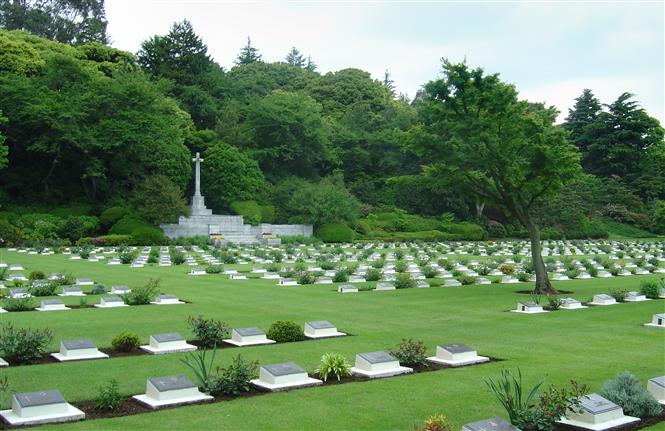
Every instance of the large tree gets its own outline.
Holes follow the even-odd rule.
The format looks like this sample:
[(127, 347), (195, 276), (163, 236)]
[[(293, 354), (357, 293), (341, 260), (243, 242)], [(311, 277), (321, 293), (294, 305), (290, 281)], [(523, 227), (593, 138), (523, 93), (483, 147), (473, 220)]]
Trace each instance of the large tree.
[(531, 253), (536, 275), (535, 291), (542, 293), (554, 293), (542, 258), (539, 228), (532, 214), (532, 208), (535, 202), (559, 190), (577, 175), (579, 170), (579, 156), (575, 147), (566, 141), (565, 132), (554, 124), (557, 113), (555, 109), (519, 100), (515, 87), (501, 81), (496, 74), (486, 75), (481, 68), (471, 69), (465, 63), (455, 64), (443, 60), (443, 77), (426, 85), (426, 96), (420, 106), (424, 129), (419, 127), (410, 143), (415, 150), (433, 162), (438, 161), (451, 167), (448, 171), (466, 184), (474, 195), (502, 208), (518, 220), (528, 231), (531, 243)]
[(293, 47), (291, 49), (285, 58), (286, 63), (300, 68), (306, 67), (307, 61), (297, 48)]
[(248, 35), (247, 40), (247, 44), (242, 48), (237, 57), (234, 63), (239, 66), (261, 61), (262, 57), (258, 49), (252, 46), (250, 37)]
[(93, 42), (105, 44), (109, 42), (106, 32), (107, 24), (104, 7), (104, 0), (1, 0), (0, 5), (0, 27), (10, 30), (24, 30), (39, 36), (60, 42), (77, 44)]

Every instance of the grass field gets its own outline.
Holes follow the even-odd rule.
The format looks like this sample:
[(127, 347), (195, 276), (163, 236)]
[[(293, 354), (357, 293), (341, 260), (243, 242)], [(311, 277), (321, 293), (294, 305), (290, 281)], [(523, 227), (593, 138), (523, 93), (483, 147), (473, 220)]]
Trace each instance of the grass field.
[[(326, 319), (354, 336), (305, 342), (220, 350), (216, 360), (222, 364), (238, 353), (266, 364), (292, 360), (313, 373), (323, 352), (343, 352), (352, 363), (356, 353), (393, 348), (403, 337), (424, 340), (432, 356), (438, 343), (461, 342), (475, 347), (481, 355), (501, 358), (506, 361), (458, 369), (450, 369), (367, 382), (305, 389), (206, 405), (184, 407), (147, 414), (53, 426), (48, 429), (108, 430), (173, 429), (366, 430), (408, 430), (431, 414), (444, 413), (457, 431), (465, 423), (505, 413), (486, 388), (483, 380), (497, 375), (501, 367), (520, 368), (529, 385), (546, 376), (546, 383), (565, 384), (571, 378), (588, 384), (597, 392), (604, 381), (627, 369), (632, 372), (645, 384), (648, 378), (665, 374), (665, 330), (643, 327), (653, 314), (665, 312), (665, 299), (535, 315), (509, 313), (518, 300), (531, 298), (515, 291), (526, 289), (528, 284), (440, 287), (342, 295), (335, 292), (336, 286), (277, 287), (275, 280), (229, 281), (224, 275), (187, 276), (188, 267), (147, 267), (108, 266), (104, 262), (70, 261), (65, 255), (37, 256), (3, 251), (0, 260), (24, 264), (26, 276), (32, 269), (47, 272), (69, 270), (77, 277), (88, 277), (106, 285), (142, 285), (150, 278), (162, 278), (162, 291), (192, 302), (181, 306), (141, 306), (112, 309), (80, 309), (64, 312), (42, 312), (8, 313), (0, 315), (1, 322), (11, 321), (18, 326), (48, 327), (53, 330), (52, 352), (57, 350), (60, 339), (90, 338), (100, 347), (110, 346), (111, 337), (125, 330), (137, 333), (146, 344), (150, 334), (177, 331), (191, 339), (186, 317), (199, 314), (224, 320), (232, 327), (258, 326), (266, 330), (274, 320), (304, 321)], [(115, 377), (123, 394), (143, 394), (147, 377), (190, 373), (179, 360), (184, 354), (157, 356), (134, 356), (107, 360), (11, 367), (0, 371), (8, 377), (13, 392), (58, 388), (69, 402), (94, 398), (98, 386)], [(641, 280), (657, 276), (635, 276), (554, 283), (557, 288), (575, 292), (570, 295), (585, 302), (595, 293), (606, 293), (611, 289), (637, 289)], [(66, 303), (78, 305), (79, 298), (64, 298)], [(88, 297), (89, 303), (96, 303), (98, 298)], [(665, 429), (661, 424), (650, 429)]]

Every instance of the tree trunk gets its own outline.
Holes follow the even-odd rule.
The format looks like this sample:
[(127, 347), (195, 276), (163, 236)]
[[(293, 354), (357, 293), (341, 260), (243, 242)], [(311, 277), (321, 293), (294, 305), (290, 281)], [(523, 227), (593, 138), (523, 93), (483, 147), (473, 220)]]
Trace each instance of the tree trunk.
[(485, 203), (476, 201), (475, 205), (476, 207), (476, 211), (477, 215), (479, 218), (482, 217), (483, 212), (485, 205)]
[(541, 254), (540, 237), (539, 229), (532, 220), (530, 215), (525, 211), (523, 215), (523, 222), (529, 234), (531, 245), (531, 250), (532, 260), (536, 275), (536, 284), (534, 290), (537, 294), (556, 294), (557, 292), (552, 286), (548, 277), (547, 271)]

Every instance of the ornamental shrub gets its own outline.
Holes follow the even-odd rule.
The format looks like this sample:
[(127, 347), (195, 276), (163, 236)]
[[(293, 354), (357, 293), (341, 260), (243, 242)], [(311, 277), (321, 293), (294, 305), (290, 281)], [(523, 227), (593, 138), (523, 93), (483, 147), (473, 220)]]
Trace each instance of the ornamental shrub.
[(367, 270), (365, 277), (366, 281), (378, 281), (381, 277), (381, 272), (379, 269), (371, 268)]
[(606, 381), (599, 394), (623, 408), (624, 414), (641, 418), (655, 416), (661, 412), (662, 408), (656, 399), (645, 389), (642, 386), (636, 377), (627, 371), (620, 374), (613, 380)]
[(325, 224), (319, 227), (316, 232), (316, 236), (323, 241), (328, 243), (351, 242), (353, 241), (355, 234), (352, 229), (344, 224), (338, 223), (328, 223), (330, 224)]
[(112, 346), (116, 351), (123, 352), (130, 352), (139, 348), (140, 342), (138, 335), (132, 333), (126, 332), (122, 332), (114, 337), (111, 342)]
[(35, 302), (33, 298), (28, 297), (18, 298), (12, 298), (8, 297), (2, 299), (2, 308), (9, 312), (19, 312), (32, 310), (35, 306)]
[(30, 281), (38, 280), (42, 280), (46, 278), (44, 273), (41, 271), (32, 271), (29, 275), (29, 277), (28, 277)]
[(50, 329), (16, 328), (11, 322), (7, 322), (0, 327), (0, 356), (11, 364), (27, 364), (42, 357), (46, 353), (48, 345), (52, 339), (52, 333)]
[(119, 384), (117, 380), (112, 379), (105, 385), (99, 387), (95, 405), (96, 409), (101, 410), (113, 411), (118, 409), (122, 402), (122, 397), (119, 390)]
[(323, 381), (327, 382), (328, 377), (336, 377), (338, 381), (343, 377), (351, 376), (351, 365), (343, 355), (339, 353), (325, 353), (321, 358), (320, 363), (316, 371)]
[(105, 230), (112, 226), (125, 216), (130, 214), (130, 212), (127, 208), (118, 206), (108, 208), (101, 213), (99, 219), (101, 225)]
[(304, 332), (302, 327), (295, 322), (279, 320), (271, 325), (267, 333), (267, 338), (274, 340), (277, 342), (287, 342), (300, 341), (304, 339)]
[(427, 353), (425, 344), (421, 341), (410, 339), (402, 339), (401, 343), (396, 348), (391, 350), (390, 354), (399, 360), (400, 364), (401, 365), (410, 367), (426, 365), (426, 355)]
[(262, 219), (262, 215), (261, 206), (257, 202), (252, 200), (246, 201), (235, 201), (230, 204), (230, 209), (236, 214), (243, 216), (244, 222), (248, 224), (255, 225), (259, 224)]
[(411, 278), (409, 274), (403, 273), (405, 274), (397, 274), (396, 278), (395, 279), (395, 285), (396, 289), (414, 288), (416, 285), (416, 281)]
[(648, 297), (649, 298), (656, 299), (659, 297), (659, 293), (660, 287), (658, 283), (654, 280), (643, 280), (640, 284), (640, 293)]
[(188, 322), (197, 340), (198, 340), (202, 347), (211, 348), (222, 343), (222, 340), (229, 337), (229, 328), (226, 322), (211, 318), (207, 319), (200, 315), (198, 316), (191, 316), (188, 318)]
[(449, 423), (444, 415), (439, 414), (430, 416), (425, 420), (422, 428), (418, 427), (414, 427), (414, 431), (453, 431), (452, 425)]
[(166, 239), (163, 232), (160, 228), (153, 226), (149, 225), (145, 225), (136, 228), (131, 232), (132, 244), (137, 245), (160, 245), (166, 243)]
[(238, 395), (243, 392), (247, 392), (251, 389), (250, 381), (256, 376), (258, 367), (258, 361), (248, 361), (243, 359), (241, 355), (237, 355), (227, 367), (217, 367), (217, 375), (211, 378), (210, 391), (213, 394), (221, 393), (227, 395)]

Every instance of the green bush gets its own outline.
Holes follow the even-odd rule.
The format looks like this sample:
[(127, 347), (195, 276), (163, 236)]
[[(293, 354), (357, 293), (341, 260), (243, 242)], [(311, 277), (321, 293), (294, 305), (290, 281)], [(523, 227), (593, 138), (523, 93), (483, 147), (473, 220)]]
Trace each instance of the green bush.
[(230, 204), (230, 209), (236, 214), (243, 216), (244, 222), (248, 224), (255, 225), (259, 224), (262, 219), (262, 215), (261, 206), (255, 201), (235, 201)]
[(340, 223), (331, 223), (329, 224), (325, 224), (319, 227), (316, 232), (316, 236), (323, 241), (327, 243), (352, 242), (355, 236), (355, 234), (352, 229), (345, 225)]
[(642, 418), (654, 416), (658, 415), (662, 410), (662, 408), (656, 399), (643, 387), (635, 376), (627, 371), (618, 375), (614, 380), (606, 381), (599, 394), (623, 408), (624, 414)]
[(112, 379), (105, 385), (99, 387), (96, 399), (95, 407), (99, 410), (113, 411), (118, 409), (122, 403), (122, 397), (119, 390), (119, 384), (117, 380)]
[(442, 231), (454, 234), (459, 240), (474, 241), (479, 241), (487, 239), (487, 232), (482, 226), (468, 222), (462, 222), (460, 223), (442, 223)]
[(462, 285), (471, 285), (475, 283), (476, 281), (476, 277), (464, 274), (460, 276), (459, 275), (458, 279)]
[(76, 243), (77, 246), (98, 246), (107, 247), (129, 245), (133, 240), (131, 235), (119, 234), (112, 234), (110, 235), (105, 235), (94, 237), (84, 237), (79, 239)]
[(223, 265), (208, 265), (207, 267), (206, 265), (205, 272), (208, 274), (220, 274), (223, 270)]
[(175, 265), (179, 265), (183, 264), (186, 260), (185, 254), (183, 252), (174, 249), (174, 250), (169, 251), (171, 263)]
[(487, 224), (487, 230), (489, 238), (506, 238), (507, 234), (506, 228), (499, 222), (493, 220), (489, 220)]
[(163, 232), (160, 228), (148, 225), (138, 227), (131, 232), (132, 242), (135, 245), (161, 245), (166, 243), (166, 239)]
[(121, 263), (124, 264), (131, 264), (134, 260), (136, 257), (138, 252), (136, 251), (127, 250), (120, 253), (119, 254), (119, 258)]
[(301, 285), (305, 285), (314, 284), (315, 280), (315, 276), (313, 274), (306, 271), (301, 271), (303, 272), (299, 272), (296, 276), (296, 279), (297, 283)]
[(453, 426), (449, 423), (444, 415), (439, 414), (430, 416), (425, 420), (422, 428), (418, 427), (414, 427), (414, 431), (453, 431)]
[(42, 283), (32, 286), (29, 290), (32, 295), (38, 297), (43, 297), (50, 296), (54, 295), (57, 287), (56, 283), (49, 282), (47, 283)]
[(15, 328), (11, 322), (7, 322), (0, 327), (0, 356), (12, 365), (23, 364), (27, 364), (42, 357), (46, 353), (48, 345), (52, 339), (51, 329)]
[(380, 280), (381, 276), (381, 272), (379, 269), (371, 268), (369, 269), (368, 269), (365, 276), (365, 280), (371, 282)]
[(29, 297), (19, 298), (12, 298), (8, 297), (2, 299), (2, 308), (9, 312), (18, 312), (27, 311), (31, 310), (35, 308), (35, 304), (34, 299)]
[(333, 278), (333, 282), (339, 283), (340, 282), (347, 282), (349, 279), (349, 273), (348, 269), (344, 268), (345, 269), (339, 269), (335, 274)]
[(351, 366), (345, 357), (339, 353), (325, 353), (321, 358), (320, 363), (316, 371), (319, 376), (326, 383), (329, 376), (336, 377), (338, 381), (343, 377), (351, 376)]
[(273, 223), (275, 219), (276, 214), (276, 210), (274, 206), (270, 204), (266, 204), (268, 205), (260, 205), (261, 223)]
[(289, 342), (300, 341), (304, 339), (304, 332), (301, 326), (294, 322), (290, 321), (285, 321), (279, 320), (271, 325), (267, 333), (267, 338), (268, 338), (277, 342)]
[(395, 285), (396, 289), (414, 288), (416, 285), (416, 281), (411, 278), (409, 274), (397, 274), (395, 281)]
[(153, 279), (151, 278), (145, 285), (137, 287), (133, 287), (130, 292), (123, 295), (124, 302), (128, 305), (146, 305), (153, 301), (159, 291), (159, 285), (161, 281), (160, 279)]
[(391, 350), (389, 353), (399, 360), (400, 365), (411, 367), (419, 366), (423, 366), (427, 364), (426, 359), (427, 353), (425, 344), (421, 341), (417, 341), (412, 339), (402, 339), (401, 343), (396, 348)]
[(640, 284), (640, 293), (650, 298), (655, 299), (659, 298), (659, 293), (660, 287), (658, 282), (654, 280), (643, 280)]
[(188, 318), (188, 322), (197, 340), (198, 340), (202, 347), (211, 348), (222, 343), (223, 340), (229, 336), (229, 326), (223, 321), (211, 318), (207, 319), (200, 315), (198, 316), (191, 316)]
[(68, 216), (57, 231), (60, 238), (67, 239), (73, 243), (80, 239), (93, 233), (98, 229), (98, 221), (97, 217), (91, 216)]
[(42, 280), (46, 278), (44, 273), (41, 271), (32, 271), (29, 275), (29, 277), (28, 277), (30, 281), (38, 280)]
[(221, 367), (217, 369), (218, 375), (212, 378), (211, 389), (211, 393), (215, 394), (220, 393), (227, 395), (238, 395), (243, 392), (247, 392), (251, 389), (250, 381), (256, 376), (258, 367), (258, 361), (248, 361), (242, 358), (240, 354), (233, 358), (231, 364), (226, 367)]
[(130, 215), (130, 211), (124, 207), (116, 206), (108, 208), (101, 213), (99, 219), (100, 223), (104, 229), (108, 229), (116, 223), (125, 216)]
[(565, 238), (564, 233), (560, 230), (556, 228), (552, 227), (545, 227), (540, 230), (540, 236), (541, 240), (561, 240)]
[(140, 342), (138, 335), (132, 333), (126, 332), (122, 332), (113, 338), (111, 342), (112, 346), (116, 351), (123, 352), (131, 352), (139, 348)]
[(106, 293), (106, 289), (104, 285), (100, 284), (96, 284), (91, 290), (90, 294), (93, 295), (101, 295)]

